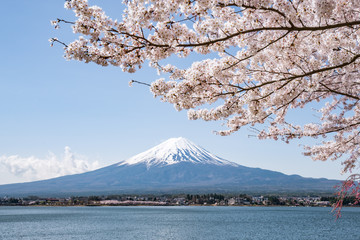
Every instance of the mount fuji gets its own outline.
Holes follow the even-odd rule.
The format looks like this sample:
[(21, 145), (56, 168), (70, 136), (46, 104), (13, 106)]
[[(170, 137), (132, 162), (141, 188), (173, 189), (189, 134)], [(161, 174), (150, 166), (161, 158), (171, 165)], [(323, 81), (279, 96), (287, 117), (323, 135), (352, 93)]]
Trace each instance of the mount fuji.
[(121, 194), (130, 193), (144, 194), (157, 193), (172, 193), (239, 192), (267, 193), (298, 192), (332, 192), (335, 185), (340, 183), (336, 180), (305, 178), (298, 175), (286, 175), (282, 173), (263, 169), (246, 167), (221, 158), (214, 155), (184, 138), (172, 138), (146, 151), (118, 163), (93, 171), (80, 174), (65, 176), (46, 180), (24, 183), (0, 185), (0, 196), (15, 196), (38, 195), (54, 196), (67, 195)]

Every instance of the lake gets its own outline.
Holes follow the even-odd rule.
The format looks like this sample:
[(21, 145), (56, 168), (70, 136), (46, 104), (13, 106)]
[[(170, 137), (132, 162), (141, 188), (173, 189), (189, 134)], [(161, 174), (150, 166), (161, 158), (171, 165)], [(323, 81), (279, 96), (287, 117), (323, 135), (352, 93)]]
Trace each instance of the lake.
[(360, 208), (344, 208), (342, 212), (343, 217), (336, 221), (330, 208), (312, 207), (212, 207), (208, 206), (158, 207), (143, 206), (139, 207), (0, 207), (0, 240), (15, 239), (23, 239), (30, 240), (34, 239), (55, 240), (74, 239), (78, 240), (91, 239), (180, 239), (265, 239), (307, 239), (360, 239), (360, 232), (358, 231), (360, 215)]

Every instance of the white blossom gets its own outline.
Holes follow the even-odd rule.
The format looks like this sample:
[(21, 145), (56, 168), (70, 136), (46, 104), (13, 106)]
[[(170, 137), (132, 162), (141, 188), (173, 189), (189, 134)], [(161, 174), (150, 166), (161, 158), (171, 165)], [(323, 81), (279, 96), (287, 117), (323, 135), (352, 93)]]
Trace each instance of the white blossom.
[[(305, 148), (305, 154), (316, 160), (342, 159), (345, 171), (350, 171), (358, 165), (360, 138), (359, 134), (360, 116), (360, 74), (359, 70), (360, 46), (360, 5), (358, 0), (275, 0), (210, 0), (194, 1), (172, 0), (143, 0), (123, 1), (126, 6), (121, 20), (111, 20), (100, 7), (90, 6), (86, 0), (71, 0), (65, 2), (65, 7), (73, 10), (77, 19), (73, 26), (73, 33), (81, 35), (78, 39), (67, 45), (65, 52), (66, 58), (87, 62), (93, 62), (103, 66), (112, 65), (121, 67), (125, 72), (135, 72), (147, 61), (164, 76), (153, 82), (150, 88), (154, 95), (162, 100), (173, 104), (177, 110), (188, 110), (189, 119), (202, 119), (208, 121), (226, 120), (228, 129), (218, 132), (221, 135), (228, 135), (247, 125), (260, 127), (258, 138), (280, 139), (287, 142), (293, 139), (307, 137), (318, 138), (329, 137), (326, 141)], [(286, 117), (289, 109), (302, 109), (314, 101), (324, 105), (318, 111), (320, 121), (301, 125), (289, 122)], [(211, 59), (205, 56), (187, 68), (182, 68), (180, 64), (161, 64), (170, 57), (188, 57), (192, 52), (204, 55), (211, 54)], [(58, 20), (51, 23), (57, 26)], [(214, 58), (214, 53), (219, 56)]]

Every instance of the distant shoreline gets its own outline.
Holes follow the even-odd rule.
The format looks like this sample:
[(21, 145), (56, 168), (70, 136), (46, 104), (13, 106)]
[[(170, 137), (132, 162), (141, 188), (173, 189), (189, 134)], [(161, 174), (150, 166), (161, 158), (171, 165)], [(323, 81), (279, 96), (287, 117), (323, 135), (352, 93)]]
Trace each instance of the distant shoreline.
[[(55, 207), (105, 207), (266, 207), (286, 207), (303, 208), (307, 207), (314, 208), (321, 208), (325, 207), (332, 208), (332, 206), (299, 206), (279, 205), (221, 205), (223, 206), (215, 205), (0, 205), (0, 209), (2, 207)], [(343, 206), (346, 207), (360, 207), (360, 206)]]
[[(278, 196), (274, 195), (256, 196), (251, 196), (246, 194), (230, 195), (214, 194), (205, 194), (201, 195), (197, 194), (165, 195), (157, 196), (151, 195), (147, 196), (121, 195), (97, 196), (92, 196), (82, 197), (84, 196), (61, 198), (47, 198), (35, 196), (31, 196), (23, 198), (18, 198), (10, 197), (0, 198), (0, 206), (87, 206), (91, 207), (102, 206), (240, 206), (244, 207), (267, 206), (309, 207), (331, 207), (338, 202), (338, 198), (334, 196), (305, 196), (301, 197), (295, 196)], [(343, 199), (343, 206), (354, 206), (355, 199), (348, 197)], [(355, 205), (360, 206), (360, 204)]]

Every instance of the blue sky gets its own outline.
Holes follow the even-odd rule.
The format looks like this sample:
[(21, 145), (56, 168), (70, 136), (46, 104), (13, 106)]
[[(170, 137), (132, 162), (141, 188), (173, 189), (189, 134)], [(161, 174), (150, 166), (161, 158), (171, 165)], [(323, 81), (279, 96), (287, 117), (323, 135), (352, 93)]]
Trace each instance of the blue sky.
[[(55, 36), (67, 43), (77, 37), (71, 33), (69, 26), (63, 25), (61, 29), (55, 30), (49, 21), (58, 18), (73, 19), (72, 12), (64, 9), (62, 0), (52, 1), (39, 0), (25, 1), (14, 0), (2, 2), (0, 20), (1, 31), (0, 86), (0, 184), (33, 180), (37, 178), (24, 175), (28, 163), (37, 163), (56, 158), (55, 164), (66, 160), (67, 153), (63, 148), (70, 146), (74, 161), (80, 158), (90, 164), (96, 162), (98, 167), (109, 165), (125, 159), (156, 145), (172, 137), (185, 137), (221, 157), (246, 166), (257, 167), (310, 177), (320, 177), (344, 179), (340, 172), (341, 166), (339, 162), (315, 162), (301, 154), (302, 148), (297, 145), (311, 143), (307, 141), (300, 141), (289, 144), (269, 140), (260, 141), (254, 137), (249, 137), (252, 133), (247, 127), (232, 136), (224, 137), (215, 135), (212, 131), (222, 129), (221, 122), (188, 121), (185, 112), (178, 112), (169, 104), (154, 98), (146, 87), (139, 85), (129, 88), (127, 83), (132, 79), (149, 82), (158, 78), (155, 70), (146, 68), (135, 74), (123, 73), (119, 67), (101, 67), (94, 64), (86, 64), (81, 62), (67, 61), (63, 58), (63, 50), (60, 45), (50, 46), (48, 39)], [(120, 16), (121, 6), (118, 1), (90, 1), (106, 8), (111, 16)], [(18, 161), (16, 166), (11, 164), (11, 160)], [(295, 113), (294, 118), (305, 116)], [(42, 171), (41, 167), (32, 171)]]

